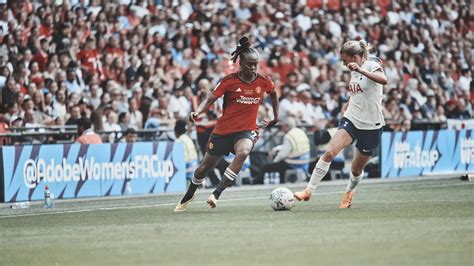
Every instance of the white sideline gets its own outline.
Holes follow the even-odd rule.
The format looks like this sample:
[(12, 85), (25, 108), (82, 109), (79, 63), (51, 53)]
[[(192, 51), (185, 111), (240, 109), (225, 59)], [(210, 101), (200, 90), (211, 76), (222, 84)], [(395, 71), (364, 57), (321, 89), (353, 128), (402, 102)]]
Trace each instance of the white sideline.
[[(46, 212), (35, 213), (19, 214), (0, 216), (0, 219), (9, 218), (24, 217), (28, 217), (44, 215), (64, 214), (73, 213), (100, 211), (114, 210), (129, 209), (148, 208), (170, 206), (175, 206), (176, 202), (171, 203), (163, 203), (155, 204), (137, 205), (121, 206), (103, 207), (83, 209)], [(403, 186), (378, 189), (363, 189), (369, 191), (387, 191), (403, 189), (418, 188), (448, 187), (453, 186), (473, 185), (474, 182), (468, 182), (462, 181), (462, 182), (451, 184), (445, 184), (413, 186)], [(219, 200), (219, 202), (230, 202), (252, 200), (264, 199), (268, 199), (268, 196), (263, 197), (249, 197), (245, 198), (225, 199)], [(332, 191), (330, 192), (319, 192), (313, 193), (318, 195), (335, 194), (339, 194), (345, 191)], [(202, 204), (207, 203), (204, 201), (197, 201), (193, 204)], [(171, 209), (169, 213), (173, 213)]]

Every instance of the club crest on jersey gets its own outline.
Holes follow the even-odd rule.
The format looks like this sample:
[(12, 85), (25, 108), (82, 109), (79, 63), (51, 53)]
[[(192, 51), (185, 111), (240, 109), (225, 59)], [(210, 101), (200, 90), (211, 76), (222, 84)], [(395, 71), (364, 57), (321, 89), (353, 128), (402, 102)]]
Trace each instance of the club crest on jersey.
[(359, 84), (357, 83), (352, 83), (350, 84), (349, 85), (349, 91), (351, 91), (353, 93), (362, 93), (363, 91)]
[(261, 93), (261, 87), (257, 86), (255, 89), (255, 90), (258, 94)]

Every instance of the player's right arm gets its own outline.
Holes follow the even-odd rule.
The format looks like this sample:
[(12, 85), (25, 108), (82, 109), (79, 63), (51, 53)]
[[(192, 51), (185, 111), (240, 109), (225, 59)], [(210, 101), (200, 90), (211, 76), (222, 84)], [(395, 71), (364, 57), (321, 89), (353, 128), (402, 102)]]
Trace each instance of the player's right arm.
[(224, 77), (217, 85), (207, 96), (205, 100), (200, 104), (195, 112), (191, 112), (189, 118), (190, 122), (195, 123), (195, 119), (200, 115), (208, 110), (208, 109), (219, 97), (223, 96), (225, 92), (227, 87), (226, 84), (227, 81), (231, 75), (227, 75), (229, 76)]
[(213, 92), (210, 92), (204, 101), (200, 104), (195, 112), (191, 112), (189, 118), (190, 122), (195, 123), (195, 119), (200, 115), (205, 112), (206, 112), (210, 105), (211, 105), (220, 97), (216, 96)]
[(363, 75), (375, 82), (383, 85), (387, 85), (388, 81), (388, 80), (383, 70), (380, 66), (374, 70), (373, 71), (369, 71), (360, 67), (357, 63), (351, 62), (353, 63), (348, 63), (347, 66), (351, 71), (355, 71), (358, 72)]

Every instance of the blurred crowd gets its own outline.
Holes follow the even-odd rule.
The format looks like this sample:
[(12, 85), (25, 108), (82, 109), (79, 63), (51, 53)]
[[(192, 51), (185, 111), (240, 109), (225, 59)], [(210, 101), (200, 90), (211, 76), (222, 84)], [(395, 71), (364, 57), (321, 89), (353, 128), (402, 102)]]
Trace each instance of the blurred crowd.
[[(384, 88), (384, 114), (391, 130), (408, 130), (413, 122), (444, 123), (448, 118), (467, 119), (472, 117), (473, 95), (472, 91), (473, 33), (469, 18), (469, 2), (453, 0), (435, 1), (401, 1), (379, 0), (368, 1), (300, 0), (289, 1), (269, 0), (264, 1), (114, 0), (46, 0), (38, 1), (20, 0), (10, 1), (0, 0), (0, 61), (1, 115), (4, 126), (33, 128), (44, 125), (74, 125), (80, 117), (90, 118), (96, 131), (124, 131), (129, 127), (144, 129), (173, 126), (176, 119), (185, 118), (226, 74), (236, 71), (239, 67), (228, 62), (240, 36), (248, 36), (261, 55), (260, 72), (273, 78), (281, 97), (280, 119), (293, 116), (298, 124), (321, 129), (335, 124), (340, 117), (341, 106), (350, 95), (346, 89), (351, 73), (341, 64), (338, 52), (343, 42), (352, 39), (365, 39), (373, 46), (373, 53), (381, 59), (389, 82)], [(201, 119), (201, 126), (211, 125), (221, 110), (218, 106)], [(269, 103), (261, 106), (259, 119), (267, 118), (272, 112)], [(114, 141), (114, 134), (105, 141)]]

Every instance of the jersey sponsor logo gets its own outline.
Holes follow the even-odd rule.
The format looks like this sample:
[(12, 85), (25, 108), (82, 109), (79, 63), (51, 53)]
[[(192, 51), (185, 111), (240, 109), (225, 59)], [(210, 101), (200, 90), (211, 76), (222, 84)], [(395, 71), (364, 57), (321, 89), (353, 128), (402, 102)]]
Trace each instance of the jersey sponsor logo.
[(251, 97), (239, 96), (241, 97), (236, 100), (237, 103), (252, 105), (250, 104), (259, 104), (260, 100), (260, 98), (256, 97), (258, 98)]
[(351, 91), (353, 93), (362, 93), (363, 91), (359, 84), (357, 83), (351, 83), (349, 86), (349, 91)]
[(261, 87), (257, 86), (255, 90), (258, 94), (261, 93)]

